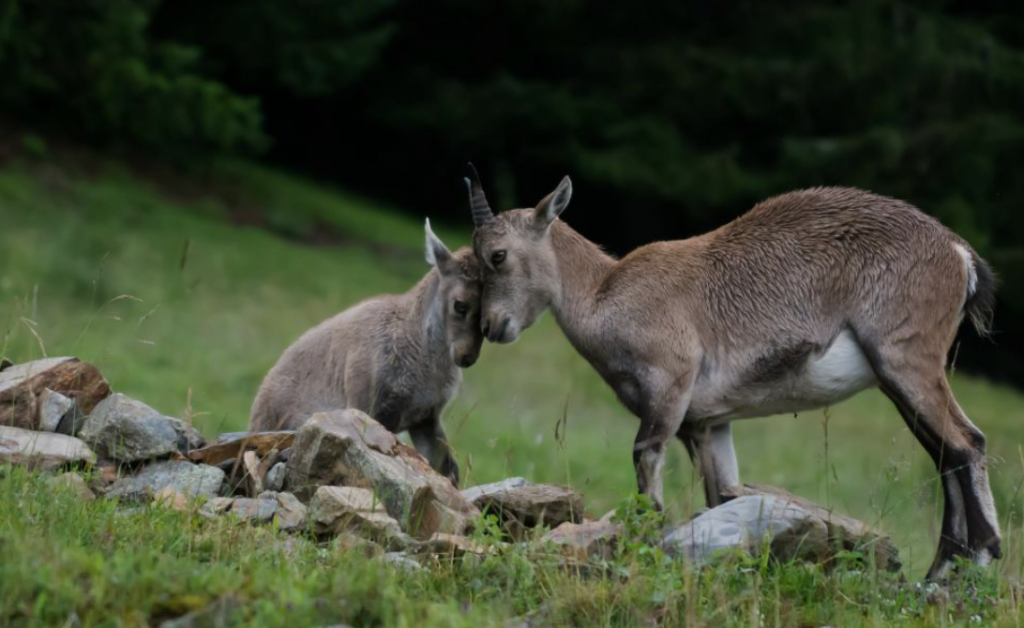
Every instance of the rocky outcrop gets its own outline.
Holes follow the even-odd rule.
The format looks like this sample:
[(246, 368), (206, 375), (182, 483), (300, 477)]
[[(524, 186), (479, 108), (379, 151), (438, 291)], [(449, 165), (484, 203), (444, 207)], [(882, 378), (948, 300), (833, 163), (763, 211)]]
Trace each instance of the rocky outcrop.
[(389, 515), (398, 521), (406, 532), (420, 538), (428, 538), (438, 532), (461, 534), (470, 527), (478, 512), (455, 488), (448, 479), (436, 473), (416, 451), (398, 442), (395, 436), (364, 413), (351, 409), (342, 411), (315, 414), (299, 431), (292, 446), (284, 484), (300, 498), (308, 498), (322, 486), (341, 486), (370, 489)]

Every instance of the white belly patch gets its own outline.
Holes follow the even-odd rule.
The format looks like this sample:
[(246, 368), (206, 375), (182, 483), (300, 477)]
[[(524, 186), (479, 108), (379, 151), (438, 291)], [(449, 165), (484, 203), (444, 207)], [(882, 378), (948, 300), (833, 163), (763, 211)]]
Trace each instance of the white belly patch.
[(802, 367), (774, 382), (760, 385), (752, 389), (735, 391), (727, 396), (733, 400), (728, 410), (715, 418), (728, 420), (761, 417), (777, 414), (794, 413), (833, 405), (861, 391), (876, 385), (877, 381), (875, 374), (852, 332), (843, 329), (823, 355), (810, 357)]

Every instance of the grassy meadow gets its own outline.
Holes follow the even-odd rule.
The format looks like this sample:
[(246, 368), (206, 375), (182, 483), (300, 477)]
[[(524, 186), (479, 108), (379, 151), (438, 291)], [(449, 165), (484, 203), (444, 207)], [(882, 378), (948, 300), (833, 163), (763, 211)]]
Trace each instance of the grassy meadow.
[[(254, 625), (324, 625), (342, 620), (357, 626), (503, 626), (516, 616), (533, 625), (625, 626), (658, 625), (756, 626), (1021, 625), (1022, 619), (1024, 436), (1024, 394), (956, 372), (952, 383), (962, 406), (989, 438), (992, 482), (1004, 530), (1004, 560), (985, 573), (969, 573), (943, 597), (915, 587), (931, 560), (941, 520), (941, 494), (932, 464), (883, 395), (871, 391), (829, 410), (734, 424), (743, 480), (777, 485), (883, 528), (900, 548), (907, 581), (854, 568), (826, 573), (816, 566), (776, 565), (736, 558), (699, 573), (637, 543), (628, 546), (601, 577), (582, 578), (532, 560), (518, 550), (469, 565), (440, 564), (426, 573), (400, 574), (342, 550), (253, 528), (150, 507), (127, 513), (105, 503), (80, 503), (44, 478), (0, 469), (0, 625), (151, 625), (229, 594), (241, 600), (236, 620)], [(116, 390), (143, 400), (166, 413), (190, 419), (208, 435), (245, 428), (253, 394), (280, 352), (305, 329), (367, 296), (408, 289), (428, 269), (422, 254), (422, 218), (412, 209), (404, 213), (246, 163), (229, 163), (187, 185), (175, 176), (142, 176), (115, 164), (58, 166), (23, 163), (0, 169), (0, 353), (18, 362), (48, 355), (74, 355), (98, 365)], [(535, 481), (571, 484), (585, 494), (589, 511), (597, 516), (624, 502), (635, 488), (630, 451), (637, 424), (546, 316), (513, 346), (486, 345), (445, 419), (468, 485), (521, 475)], [(684, 450), (674, 443), (665, 472), (669, 519), (682, 518), (703, 504)], [(451, 248), (469, 244), (468, 224), (442, 225), (438, 232)], [(654, 523), (639, 516), (630, 523), (640, 531)]]

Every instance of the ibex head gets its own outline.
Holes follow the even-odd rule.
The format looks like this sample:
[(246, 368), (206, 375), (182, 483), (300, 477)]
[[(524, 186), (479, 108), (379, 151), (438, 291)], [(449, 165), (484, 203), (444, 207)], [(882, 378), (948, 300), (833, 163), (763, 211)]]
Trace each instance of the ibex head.
[(549, 232), (551, 225), (567, 206), (572, 196), (572, 185), (569, 177), (565, 177), (554, 191), (541, 200), (535, 208), (511, 210), (495, 215), (488, 205), (475, 171), (470, 164), (470, 177), (466, 179), (475, 226), (473, 249), (479, 263), (483, 284), (481, 325), (484, 335), (492, 342), (506, 343), (514, 341), (522, 330), (530, 326), (551, 303), (559, 284), (557, 264)]
[(480, 278), (477, 261), (471, 249), (467, 247), (452, 253), (433, 232), (428, 218), (425, 225), (426, 239), (426, 260), (437, 268), (440, 278), (439, 301), (442, 306), (448, 343), (453, 361), (459, 366), (465, 368), (472, 366), (478, 359), (483, 339), (480, 321), (481, 311), (480, 307), (481, 295)]

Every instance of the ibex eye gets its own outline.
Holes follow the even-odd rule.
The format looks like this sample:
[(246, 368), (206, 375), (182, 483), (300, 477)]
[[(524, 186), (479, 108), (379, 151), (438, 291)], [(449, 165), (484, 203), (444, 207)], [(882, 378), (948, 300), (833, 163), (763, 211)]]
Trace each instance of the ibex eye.
[(493, 253), (491, 257), (492, 264), (496, 266), (501, 264), (505, 260), (506, 256), (506, 251), (502, 250), (498, 250)]
[(456, 300), (454, 303), (454, 309), (455, 313), (461, 317), (466, 317), (469, 308), (467, 303), (462, 301)]

